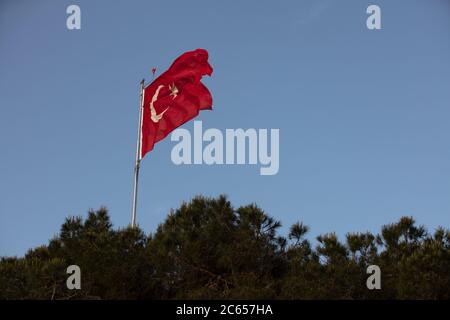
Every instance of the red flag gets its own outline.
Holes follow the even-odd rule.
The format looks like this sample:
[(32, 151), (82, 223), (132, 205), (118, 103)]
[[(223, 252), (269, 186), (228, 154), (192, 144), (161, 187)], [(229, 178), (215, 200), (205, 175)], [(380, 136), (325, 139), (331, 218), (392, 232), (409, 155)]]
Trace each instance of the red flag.
[(140, 151), (140, 158), (144, 157), (146, 153), (152, 150), (155, 144), (167, 136), (170, 132), (198, 115), (199, 110), (212, 110), (212, 97), (208, 89), (200, 82), (204, 75), (211, 75), (213, 70), (208, 61), (208, 52), (203, 49), (196, 49), (196, 50), (184, 53), (174, 61), (167, 71), (162, 74), (144, 89), (143, 110), (142, 119)]

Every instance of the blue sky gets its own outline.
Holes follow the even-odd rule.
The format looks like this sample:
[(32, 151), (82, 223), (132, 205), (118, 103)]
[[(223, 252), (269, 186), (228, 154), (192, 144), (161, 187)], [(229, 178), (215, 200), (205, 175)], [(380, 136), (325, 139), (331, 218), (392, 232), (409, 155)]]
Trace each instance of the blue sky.
[[(163, 72), (180, 53), (200, 47), (208, 49), (214, 74), (203, 81), (213, 94), (214, 110), (200, 113), (204, 128), (280, 128), (280, 172), (274, 176), (259, 176), (259, 166), (174, 166), (169, 155), (175, 143), (166, 138), (142, 162), (137, 221), (146, 232), (153, 231), (171, 209), (198, 194), (215, 196), (225, 192), (236, 206), (254, 202), (283, 223), (283, 231), (300, 219), (312, 228), (310, 237), (333, 230), (342, 238), (347, 231), (378, 231), (382, 225), (409, 214), (432, 230), (439, 225), (450, 227), (450, 4), (447, 0), (371, 1), (352, 0), (342, 1), (99, 1), (22, 1), (2, 0), (0, 7), (0, 255), (23, 255), (28, 248), (47, 243), (68, 215), (86, 215), (87, 209), (108, 206), (115, 227), (123, 227), (130, 223), (133, 168), (140, 78), (150, 79), (153, 65)], [(366, 9), (369, 4), (380, 5), (382, 13), (382, 31), (369, 31), (366, 27)], [(81, 7), (81, 30), (71, 31), (66, 28), (66, 7), (75, 3)], [(188, 123), (183, 126), (191, 131), (194, 124)]]

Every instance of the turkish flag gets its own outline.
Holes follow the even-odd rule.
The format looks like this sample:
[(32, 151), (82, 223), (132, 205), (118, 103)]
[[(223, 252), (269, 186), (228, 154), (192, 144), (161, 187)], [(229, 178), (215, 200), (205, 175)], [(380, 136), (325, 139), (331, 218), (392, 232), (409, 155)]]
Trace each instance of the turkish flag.
[(213, 70), (208, 61), (208, 52), (203, 49), (196, 49), (196, 50), (184, 53), (174, 61), (167, 71), (162, 74), (144, 89), (140, 149), (140, 158), (142, 159), (146, 153), (152, 150), (155, 144), (166, 137), (170, 132), (198, 115), (199, 110), (212, 110), (212, 97), (209, 91), (201, 81), (204, 75), (211, 75)]

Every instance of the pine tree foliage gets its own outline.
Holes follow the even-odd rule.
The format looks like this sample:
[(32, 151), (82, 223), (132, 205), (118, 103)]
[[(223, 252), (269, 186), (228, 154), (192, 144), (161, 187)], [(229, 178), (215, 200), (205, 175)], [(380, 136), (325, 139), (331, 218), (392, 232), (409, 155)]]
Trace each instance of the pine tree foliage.
[[(24, 257), (3, 257), (0, 261), (0, 299), (450, 299), (450, 231), (440, 227), (432, 235), (422, 226), (418, 226), (412, 217), (403, 217), (397, 222), (382, 226), (380, 234), (364, 233), (348, 233), (342, 243), (333, 232), (318, 236), (314, 242), (308, 238), (309, 227), (302, 222), (292, 225), (286, 238), (279, 234), (281, 223), (254, 204), (234, 208), (226, 197), (208, 198), (199, 196), (171, 211), (164, 222), (159, 225), (155, 233), (147, 235), (139, 228), (114, 229), (106, 208), (88, 212), (87, 217), (68, 217), (62, 225), (59, 233), (46, 245), (29, 250)], [(382, 290), (367, 290), (367, 266), (376, 264), (382, 271)], [(82, 290), (69, 290), (66, 285), (67, 267), (74, 264), (81, 268)]]

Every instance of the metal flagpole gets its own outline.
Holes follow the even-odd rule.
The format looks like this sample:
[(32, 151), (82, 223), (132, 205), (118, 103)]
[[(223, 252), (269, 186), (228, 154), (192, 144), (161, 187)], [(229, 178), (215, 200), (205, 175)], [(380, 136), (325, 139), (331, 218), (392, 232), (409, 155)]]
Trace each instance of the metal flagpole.
[(138, 182), (138, 178), (140, 162), (141, 158), (140, 159), (141, 153), (141, 134), (143, 111), (144, 89), (144, 84), (145, 80), (143, 79), (141, 82), (141, 87), (139, 112), (138, 131), (137, 135), (136, 152), (135, 164), (134, 169), (134, 185), (133, 192), (132, 215), (132, 219), (131, 226), (134, 228), (136, 224), (136, 214), (137, 200)]

